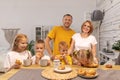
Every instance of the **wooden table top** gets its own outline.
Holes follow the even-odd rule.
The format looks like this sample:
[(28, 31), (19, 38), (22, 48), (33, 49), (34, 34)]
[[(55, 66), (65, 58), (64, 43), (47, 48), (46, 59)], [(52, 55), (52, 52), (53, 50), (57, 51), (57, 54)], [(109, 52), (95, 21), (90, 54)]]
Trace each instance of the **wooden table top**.
[[(7, 72), (4, 74), (0, 76), (0, 80), (7, 80), (13, 75), (21, 69), (13, 69), (11, 70), (8, 72)], [(28, 67), (21, 66), (23, 67), (20, 68), (25, 69), (44, 69), (54, 67), (52, 66), (44, 67), (40, 67), (40, 65), (32, 65)], [(120, 70), (120, 65), (116, 65), (111, 68), (106, 68), (105, 65), (101, 65), (97, 68), (93, 68), (96, 69), (100, 68), (98, 69), (109, 70)], [(80, 68), (80, 66), (72, 65), (71, 68), (76, 69)]]

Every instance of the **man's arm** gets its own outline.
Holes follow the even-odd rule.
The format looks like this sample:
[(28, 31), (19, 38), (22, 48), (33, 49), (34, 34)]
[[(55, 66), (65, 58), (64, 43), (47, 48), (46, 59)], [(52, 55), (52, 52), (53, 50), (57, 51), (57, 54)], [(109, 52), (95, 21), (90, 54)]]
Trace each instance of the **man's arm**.
[(50, 44), (51, 38), (47, 36), (45, 40), (45, 45), (48, 52), (50, 56), (53, 56), (52, 51), (51, 47), (50, 49)]

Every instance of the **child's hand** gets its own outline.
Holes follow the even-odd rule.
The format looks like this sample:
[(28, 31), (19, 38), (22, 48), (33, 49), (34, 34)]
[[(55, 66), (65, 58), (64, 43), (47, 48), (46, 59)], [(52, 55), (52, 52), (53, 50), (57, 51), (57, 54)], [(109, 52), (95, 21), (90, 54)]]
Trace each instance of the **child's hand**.
[(20, 67), (20, 65), (18, 64), (14, 64), (12, 67), (15, 69), (19, 69)]
[(62, 57), (65, 61), (66, 57), (65, 54), (64, 56), (63, 54)]
[(76, 64), (79, 66), (81, 66), (81, 63), (79, 62)]
[(36, 53), (36, 58), (41, 59), (42, 55), (41, 53)]
[(21, 65), (22, 63), (20, 60), (16, 59), (15, 64)]
[(55, 59), (56, 60), (60, 58), (57, 56), (53, 56), (51, 57)]
[(51, 63), (50, 60), (48, 60), (48, 67)]
[(53, 58), (56, 59), (63, 60), (63, 56), (62, 55), (58, 55)]
[(50, 57), (52, 61), (57, 58), (56, 57), (56, 56), (53, 55)]

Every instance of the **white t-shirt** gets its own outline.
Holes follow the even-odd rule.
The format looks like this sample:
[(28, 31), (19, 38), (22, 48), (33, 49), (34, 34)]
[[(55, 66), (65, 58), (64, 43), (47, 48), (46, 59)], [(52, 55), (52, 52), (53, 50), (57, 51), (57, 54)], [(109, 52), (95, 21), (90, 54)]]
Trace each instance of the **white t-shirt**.
[[(44, 55), (41, 59), (45, 59), (50, 60), (50, 57), (48, 55)], [(35, 64), (36, 57), (35, 54), (32, 58), (32, 64)], [(40, 63), (39, 62), (39, 64), (40, 64)]]
[(21, 61), (23, 65), (23, 60), (28, 59), (26, 58), (31, 57), (31, 52), (27, 50), (25, 51), (20, 53), (18, 52), (13, 51), (9, 51), (6, 56), (6, 58), (4, 64), (4, 68), (8, 68), (8, 69), (15, 64), (16, 59)]
[(91, 49), (91, 45), (93, 45), (97, 44), (96, 38), (92, 35), (90, 35), (86, 38), (82, 38), (80, 34), (81, 33), (77, 33), (73, 35), (72, 38), (75, 42), (75, 49), (74, 50), (87, 49)]

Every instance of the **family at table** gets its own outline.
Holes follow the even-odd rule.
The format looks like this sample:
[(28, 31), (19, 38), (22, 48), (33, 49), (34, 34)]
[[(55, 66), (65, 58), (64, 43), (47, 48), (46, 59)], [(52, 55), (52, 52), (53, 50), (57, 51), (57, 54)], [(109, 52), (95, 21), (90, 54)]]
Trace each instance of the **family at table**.
[[(8, 71), (14, 68), (20, 68), (18, 67), (22, 64), (24, 64), (24, 60), (29, 59), (31, 60), (31, 64), (40, 64), (40, 60), (46, 59), (47, 60), (47, 64), (48, 66), (51, 65), (51, 61), (58, 60), (60, 60), (61, 64), (66, 65), (73, 65), (71, 64), (82, 66), (87, 66), (91, 64), (97, 64), (98, 66), (98, 60), (96, 54), (96, 46), (97, 42), (95, 37), (92, 34), (93, 30), (93, 26), (91, 21), (87, 20), (80, 26), (81, 32), (82, 33), (75, 33), (75, 31), (70, 28), (71, 24), (72, 24), (73, 18), (70, 14), (65, 14), (62, 19), (63, 25), (61, 26), (54, 26), (53, 28), (48, 34), (45, 40), (37, 40), (35, 43), (35, 48), (34, 46), (35, 54), (36, 55), (32, 56), (30, 51), (27, 50), (28, 43), (28, 39), (26, 35), (24, 34), (17, 34), (13, 42), (12, 50), (8, 52), (4, 63), (4, 66)], [(53, 46), (51, 49), (50, 41), (53, 40)], [(48, 51), (49, 55), (44, 54), (45, 49)]]

